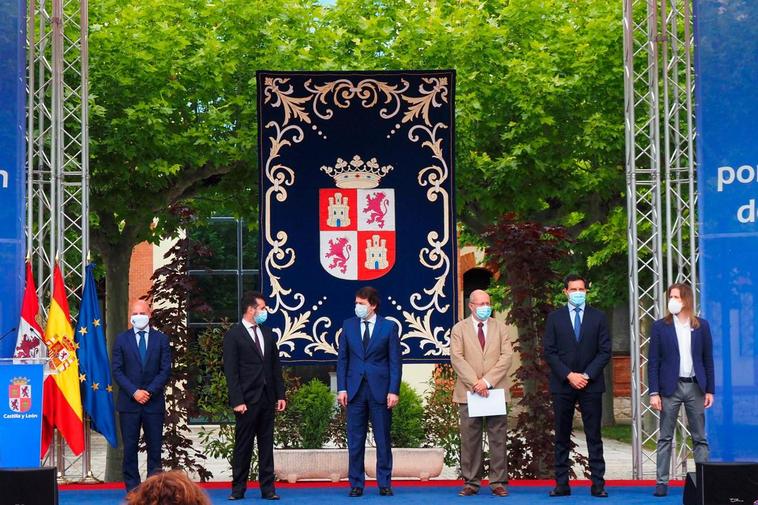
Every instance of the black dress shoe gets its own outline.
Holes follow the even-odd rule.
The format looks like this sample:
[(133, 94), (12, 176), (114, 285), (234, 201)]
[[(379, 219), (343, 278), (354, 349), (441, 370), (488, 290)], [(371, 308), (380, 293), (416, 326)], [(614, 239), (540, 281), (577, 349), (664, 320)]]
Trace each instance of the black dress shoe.
[(571, 495), (571, 491), (570, 487), (566, 486), (556, 486), (554, 489), (549, 492), (549, 496), (552, 497), (558, 497), (567, 496)]
[(389, 487), (381, 487), (379, 490), (380, 497), (381, 496), (393, 496), (394, 494), (391, 488)]
[(361, 497), (363, 494), (363, 488), (356, 487), (352, 487), (354, 488), (351, 488), (348, 496), (351, 497)]
[(608, 497), (608, 493), (605, 491), (604, 486), (594, 486), (594, 484), (591, 488), (591, 496), (595, 497), (606, 498)]
[(655, 490), (653, 494), (653, 496), (658, 497), (663, 497), (667, 496), (668, 492), (668, 486), (665, 484), (656, 484)]
[(280, 500), (280, 496), (274, 492), (271, 492), (271, 493), (263, 495), (262, 498), (262, 499), (269, 500)]
[(233, 494), (231, 494), (228, 498), (228, 500), (232, 501), (236, 500), (240, 500), (244, 498), (244, 496)]

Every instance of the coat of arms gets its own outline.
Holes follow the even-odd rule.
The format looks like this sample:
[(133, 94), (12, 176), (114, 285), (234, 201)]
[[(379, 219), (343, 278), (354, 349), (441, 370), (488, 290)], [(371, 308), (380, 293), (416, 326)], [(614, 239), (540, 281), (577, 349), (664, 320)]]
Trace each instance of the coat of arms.
[(395, 262), (395, 195), (393, 189), (378, 188), (381, 178), (394, 168), (390, 165), (380, 166), (374, 157), (366, 163), (357, 154), (349, 163), (338, 157), (334, 167), (321, 166), (321, 170), (334, 178), (337, 188), (319, 189), (319, 204), (320, 261), (323, 268), (330, 274), (338, 278), (350, 280), (369, 280), (381, 277), (391, 270)]
[(16, 377), (11, 380), (8, 391), (8, 397), (9, 407), (11, 411), (19, 413), (27, 412), (31, 408), (32, 402), (32, 388), (27, 378), (23, 377)]

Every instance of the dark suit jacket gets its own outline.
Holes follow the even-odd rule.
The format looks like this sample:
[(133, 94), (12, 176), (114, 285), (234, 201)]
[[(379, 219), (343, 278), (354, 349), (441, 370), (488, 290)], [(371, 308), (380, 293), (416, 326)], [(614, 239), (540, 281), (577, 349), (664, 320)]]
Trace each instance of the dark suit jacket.
[[(146, 364), (142, 365), (137, 344), (137, 339), (134, 329), (127, 330), (118, 335), (113, 347), (112, 360), (112, 370), (113, 376), (120, 388), (117, 400), (117, 410), (121, 412), (133, 412), (164, 413), (165, 406), (164, 388), (170, 376), (171, 366), (171, 354), (169, 337), (163, 333), (153, 328), (149, 328)], [(132, 396), (139, 389), (147, 390), (151, 395), (150, 400), (143, 405), (137, 402)]]
[(277, 345), (270, 328), (263, 326), (259, 326), (264, 340), (264, 354), (262, 358), (257, 347), (248, 331), (240, 321), (231, 326), (225, 335), (223, 341), (223, 361), (229, 396), (229, 405), (233, 407), (243, 404), (250, 405), (259, 402), (266, 391), (271, 401), (285, 399), (285, 389)]
[(570, 372), (585, 373), (590, 377), (588, 384), (582, 391), (589, 392), (605, 392), (605, 385), (603, 371), (611, 356), (611, 341), (604, 313), (585, 304), (580, 333), (580, 338), (577, 343), (573, 328), (573, 321), (568, 306), (564, 306), (550, 313), (547, 319), (544, 340), (544, 357), (551, 369), (550, 393), (570, 393), (575, 391), (568, 382), (567, 376)]
[(388, 393), (399, 394), (402, 372), (401, 346), (396, 323), (377, 315), (376, 322), (367, 348), (364, 352), (361, 321), (357, 316), (344, 321), (339, 341), (337, 371), (338, 391), (347, 391), (349, 401), (358, 392), (362, 379), (366, 380), (375, 402), (386, 403)]
[[(653, 323), (649, 348), (648, 367), (649, 390), (651, 394), (659, 394), (663, 396), (670, 396), (676, 391), (679, 377), (680, 358), (678, 341), (674, 323), (668, 324), (663, 318)], [(703, 319), (698, 318), (700, 325), (697, 329), (691, 329), (691, 350), (696, 381), (703, 393), (714, 393), (714, 368), (712, 339), (708, 322)]]

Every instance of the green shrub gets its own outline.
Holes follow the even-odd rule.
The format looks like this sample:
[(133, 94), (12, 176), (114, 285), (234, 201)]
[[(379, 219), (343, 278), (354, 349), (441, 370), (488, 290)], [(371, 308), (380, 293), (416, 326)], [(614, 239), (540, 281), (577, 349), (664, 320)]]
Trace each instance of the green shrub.
[(317, 379), (312, 379), (293, 394), (290, 408), (298, 419), (300, 430), (300, 443), (298, 448), (309, 449), (315, 449), (322, 448), (329, 438), (329, 426), (336, 409), (335, 398), (329, 387)]
[(451, 467), (458, 467), (460, 462), (460, 443), (459, 416), (457, 406), (452, 400), (455, 378), (455, 374), (450, 364), (440, 364), (435, 367), (430, 383), (430, 388), (427, 394), (426, 409), (424, 419), (426, 442), (429, 446), (441, 447), (445, 449), (445, 464)]
[(415, 448), (420, 447), (425, 438), (424, 422), (424, 411), (422, 399), (411, 386), (402, 381), (400, 389), (399, 401), (392, 411), (392, 422), (391, 431), (392, 445), (396, 447)]

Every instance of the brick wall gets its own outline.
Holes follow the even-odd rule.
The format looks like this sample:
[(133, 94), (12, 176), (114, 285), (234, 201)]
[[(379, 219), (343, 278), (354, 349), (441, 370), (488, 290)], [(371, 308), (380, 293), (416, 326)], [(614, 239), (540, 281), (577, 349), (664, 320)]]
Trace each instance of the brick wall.
[(147, 242), (143, 242), (133, 247), (129, 273), (129, 310), (134, 302), (146, 295), (152, 284), (150, 278), (154, 270), (153, 259), (153, 246)]

